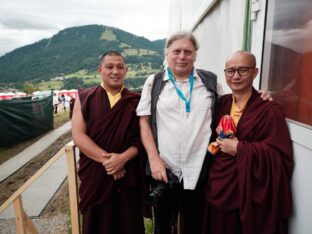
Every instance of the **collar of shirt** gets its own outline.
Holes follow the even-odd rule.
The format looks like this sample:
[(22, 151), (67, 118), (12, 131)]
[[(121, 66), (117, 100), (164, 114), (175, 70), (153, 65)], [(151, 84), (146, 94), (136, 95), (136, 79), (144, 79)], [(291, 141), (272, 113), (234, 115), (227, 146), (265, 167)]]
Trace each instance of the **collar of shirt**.
[(238, 123), (242, 115), (248, 101), (250, 97), (250, 96), (245, 99), (247, 100), (244, 100), (242, 107), (239, 107), (236, 102), (233, 96), (232, 97), (232, 102), (230, 115), (232, 118), (236, 126), (237, 126)]
[(113, 107), (121, 98), (121, 92), (122, 92), (124, 88), (124, 84), (121, 89), (117, 94), (113, 96), (105, 87), (104, 83), (102, 81), (101, 86), (106, 92), (107, 93), (111, 108), (113, 108)]
[[(163, 78), (164, 81), (169, 81), (168, 69), (166, 69), (165, 72), (165, 74)], [(197, 73), (195, 67), (193, 70), (194, 79), (197, 79), (199, 77)]]

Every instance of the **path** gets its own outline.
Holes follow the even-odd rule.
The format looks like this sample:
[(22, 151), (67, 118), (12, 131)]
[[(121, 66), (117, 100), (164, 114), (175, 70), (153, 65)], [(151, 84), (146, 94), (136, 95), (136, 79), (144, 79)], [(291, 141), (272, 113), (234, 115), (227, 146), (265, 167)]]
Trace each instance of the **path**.
[[(34, 217), (39, 216), (47, 204), (63, 182), (67, 175), (67, 166), (66, 157), (64, 154), (28, 188), (22, 195), (23, 204), (26, 214), (30, 217)], [(0, 175), (1, 181), (3, 180), (15, 172), (24, 165), (35, 156), (44, 150), (49, 146), (59, 137), (71, 129), (71, 123), (67, 122), (59, 128), (49, 133), (45, 136), (32, 145), (25, 149), (25, 150), (4, 163), (0, 165)], [(4, 219), (15, 218), (12, 204), (5, 211), (0, 214), (0, 219)]]

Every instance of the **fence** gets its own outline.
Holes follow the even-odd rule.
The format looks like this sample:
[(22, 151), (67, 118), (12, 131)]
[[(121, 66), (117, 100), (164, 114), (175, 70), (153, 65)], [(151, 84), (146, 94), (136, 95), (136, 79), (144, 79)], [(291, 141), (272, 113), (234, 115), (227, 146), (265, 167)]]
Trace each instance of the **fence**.
[(31, 99), (27, 100), (20, 99), (6, 100), (0, 101), (0, 147), (4, 147), (19, 143), (31, 138), (42, 135), (53, 128), (53, 114), (52, 95), (46, 97), (38, 99), (32, 100)]
[(71, 219), (72, 234), (80, 233), (80, 228), (78, 208), (77, 178), (76, 173), (76, 163), (75, 146), (72, 141), (67, 144), (60, 150), (43, 166), (30, 178), (16, 191), (0, 206), (0, 214), (12, 203), (14, 208), (16, 225), (16, 234), (35, 234), (39, 233), (35, 226), (29, 217), (28, 217), (23, 208), (22, 199), (21, 195), (25, 190), (65, 153), (67, 158), (68, 183), (69, 187), (69, 196)]

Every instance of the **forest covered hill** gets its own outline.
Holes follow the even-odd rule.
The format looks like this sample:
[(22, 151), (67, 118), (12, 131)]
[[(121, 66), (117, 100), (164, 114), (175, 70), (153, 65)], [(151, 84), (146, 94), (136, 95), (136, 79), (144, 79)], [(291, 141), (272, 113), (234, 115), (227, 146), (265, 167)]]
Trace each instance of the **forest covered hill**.
[[(58, 77), (66, 77), (67, 74), (70, 78), (75, 78), (74, 74), (78, 74), (82, 73), (94, 76), (101, 54), (108, 50), (117, 50), (123, 54), (129, 67), (129, 78), (146, 79), (146, 75), (152, 72), (158, 71), (162, 68), (163, 60), (163, 51), (165, 40), (161, 40), (151, 41), (143, 37), (137, 36), (119, 29), (107, 26), (96, 25), (83, 26), (68, 28), (61, 31), (50, 38), (41, 40), (35, 43), (17, 49), (0, 57), (0, 86), (8, 85), (12, 85), (16, 87), (20, 86), (25, 82), (37, 83), (44, 82), (48, 82)], [(83, 86), (84, 81), (79, 81), (80, 85)]]

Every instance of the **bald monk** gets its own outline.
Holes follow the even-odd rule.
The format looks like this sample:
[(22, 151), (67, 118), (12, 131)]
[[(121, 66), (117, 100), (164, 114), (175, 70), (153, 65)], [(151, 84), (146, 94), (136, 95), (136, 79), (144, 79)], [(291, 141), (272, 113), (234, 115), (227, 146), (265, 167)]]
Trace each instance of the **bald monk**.
[(236, 51), (226, 62), (225, 75), (227, 84), (232, 89), (232, 94), (222, 96), (219, 100), (213, 125), (217, 126), (222, 116), (227, 115), (231, 116), (237, 128), (235, 138), (221, 139), (214, 130), (211, 141), (216, 141), (221, 149), (211, 158), (208, 180), (204, 188), (204, 210), (202, 230), (202, 234), (281, 234), (288, 233), (288, 219), (292, 211), (292, 199), (290, 183), (293, 170), (292, 144), (283, 113), (278, 105), (273, 101), (263, 101), (252, 85), (254, 79), (258, 73), (255, 56), (247, 51)]
[(140, 152), (140, 137), (138, 121), (135, 111), (140, 98), (139, 94), (133, 93), (124, 87), (124, 81), (127, 71), (123, 56), (115, 51), (108, 51), (101, 57), (98, 72), (102, 79), (102, 84), (98, 86), (79, 91), (79, 95), (76, 99), (72, 119), (72, 130), (73, 140), (80, 150), (79, 169), (78, 173), (81, 183), (79, 191), (80, 199), (79, 208), (83, 216), (83, 223), (82, 228), (84, 234), (104, 234), (144, 234), (144, 228), (142, 212), (141, 187), (140, 183), (144, 170), (140, 170), (138, 153)]

